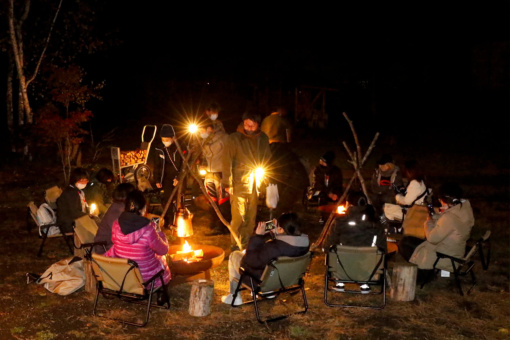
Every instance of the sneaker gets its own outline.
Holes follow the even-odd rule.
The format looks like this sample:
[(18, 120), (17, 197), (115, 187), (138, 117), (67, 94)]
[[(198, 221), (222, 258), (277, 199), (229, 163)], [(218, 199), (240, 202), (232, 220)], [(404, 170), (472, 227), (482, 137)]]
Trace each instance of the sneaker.
[(366, 284), (364, 284), (360, 286), (361, 295), (362, 294), (369, 294), (371, 291), (370, 286)]
[[(232, 305), (233, 295), (231, 294), (227, 294), (229, 295), (223, 296), (221, 297), (221, 301), (226, 304), (231, 305)], [(238, 294), (235, 300), (234, 305), (234, 306), (238, 306), (243, 304), (241, 296)]]
[(341, 282), (337, 282), (334, 287), (330, 288), (334, 291), (341, 292), (345, 292), (345, 284)]

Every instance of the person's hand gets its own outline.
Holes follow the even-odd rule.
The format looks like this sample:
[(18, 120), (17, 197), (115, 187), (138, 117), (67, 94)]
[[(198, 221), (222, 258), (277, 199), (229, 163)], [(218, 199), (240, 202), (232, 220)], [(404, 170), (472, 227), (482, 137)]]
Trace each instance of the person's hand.
[(173, 185), (174, 187), (178, 185), (179, 181), (177, 179), (173, 179)]
[(162, 184), (160, 183), (156, 183), (156, 187), (159, 189), (163, 188), (162, 187)]
[(258, 222), (257, 229), (256, 227), (255, 233), (258, 235), (264, 235), (266, 233), (265, 226), (265, 222)]
[(338, 197), (338, 195), (331, 193), (329, 193), (328, 196), (331, 200), (336, 201), (337, 201)]

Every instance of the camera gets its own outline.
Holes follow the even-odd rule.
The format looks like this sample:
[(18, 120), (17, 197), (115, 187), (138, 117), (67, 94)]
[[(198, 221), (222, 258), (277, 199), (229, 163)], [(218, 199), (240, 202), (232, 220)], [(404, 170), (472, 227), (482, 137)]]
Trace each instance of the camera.
[(276, 227), (275, 226), (272, 220), (265, 222), (265, 230), (268, 231), (272, 230)]

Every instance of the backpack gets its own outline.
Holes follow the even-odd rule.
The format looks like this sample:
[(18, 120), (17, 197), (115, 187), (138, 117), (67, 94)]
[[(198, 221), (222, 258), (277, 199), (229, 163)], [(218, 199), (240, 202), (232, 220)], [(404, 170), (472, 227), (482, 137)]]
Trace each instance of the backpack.
[(27, 283), (33, 282), (29, 278), (35, 279), (36, 283), (41, 284), (50, 292), (65, 296), (71, 294), (84, 286), (86, 278), (85, 276), (82, 259), (78, 257), (74, 257), (72, 258), (67, 258), (59, 261), (53, 264), (40, 276), (31, 273), (27, 273)]
[[(40, 227), (51, 224), (55, 224), (57, 220), (55, 213), (51, 207), (46, 203), (42, 203), (37, 210), (36, 217), (40, 225)], [(51, 226), (53, 227), (50, 227), (48, 232), (48, 236), (59, 234), (60, 232), (59, 228), (57, 227)], [(41, 228), (39, 228), (39, 233), (42, 237)]]

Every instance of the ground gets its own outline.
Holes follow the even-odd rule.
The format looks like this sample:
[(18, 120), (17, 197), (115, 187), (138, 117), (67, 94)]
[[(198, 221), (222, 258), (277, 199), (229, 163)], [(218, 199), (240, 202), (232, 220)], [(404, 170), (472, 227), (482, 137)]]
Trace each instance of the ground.
[[(414, 153), (426, 165), (430, 185), (436, 187), (444, 181), (454, 179), (461, 183), (474, 208), (476, 223), (472, 237), (479, 237), (487, 228), (492, 231), (492, 258), (488, 271), (483, 271), (477, 257), (475, 266), (478, 282), (470, 295), (461, 297), (456, 290), (452, 279), (438, 278), (421, 289), (417, 288), (415, 300), (411, 302), (396, 302), (389, 299), (385, 308), (381, 310), (327, 307), (323, 302), (324, 280), (324, 253), (316, 252), (305, 281), (309, 307), (307, 313), (266, 325), (257, 323), (252, 305), (234, 309), (220, 302), (220, 297), (228, 292), (227, 260), (230, 250), (230, 236), (205, 236), (210, 222), (210, 213), (194, 205), (189, 208), (194, 212), (192, 244), (211, 244), (225, 249), (225, 260), (210, 272), (214, 283), (214, 299), (211, 315), (204, 317), (191, 317), (188, 312), (190, 283), (172, 286), (171, 310), (153, 310), (147, 327), (141, 328), (127, 326), (92, 315), (93, 296), (82, 289), (68, 296), (61, 296), (51, 293), (39, 284), (26, 284), (26, 273), (42, 273), (53, 263), (69, 256), (62, 240), (49, 240), (41, 258), (36, 256), (40, 241), (35, 229), (27, 230), (26, 205), (31, 199), (41, 204), (43, 190), (62, 181), (58, 168), (50, 172), (43, 161), (12, 160), (3, 165), (1, 181), (0, 214), (4, 222), (0, 226), (3, 236), (1, 241), (2, 259), (0, 282), (3, 294), (0, 299), (0, 339), (150, 339), (154, 338), (171, 339), (290, 339), (294, 338), (317, 339), (508, 339), (510, 327), (509, 264), (509, 207), (507, 154), (501, 160), (490, 153), (490, 149), (471, 149), (458, 153), (459, 148), (441, 149), (441, 154), (419, 149), (408, 149), (398, 146), (397, 162)], [(353, 174), (339, 143), (328, 145), (323, 143), (321, 149), (306, 147), (302, 144), (294, 144), (295, 151), (310, 164), (314, 164), (329, 145), (337, 150), (337, 162), (347, 179)], [(305, 230), (314, 242), (321, 229), (316, 211), (307, 212), (297, 201), (296, 210), (307, 222)], [(367, 161), (364, 173), (367, 180), (379, 154), (387, 152), (383, 138)], [(113, 314), (131, 315), (134, 306), (112, 302), (108, 305)], [(284, 306), (297, 307), (294, 296), (270, 304), (277, 310)]]

